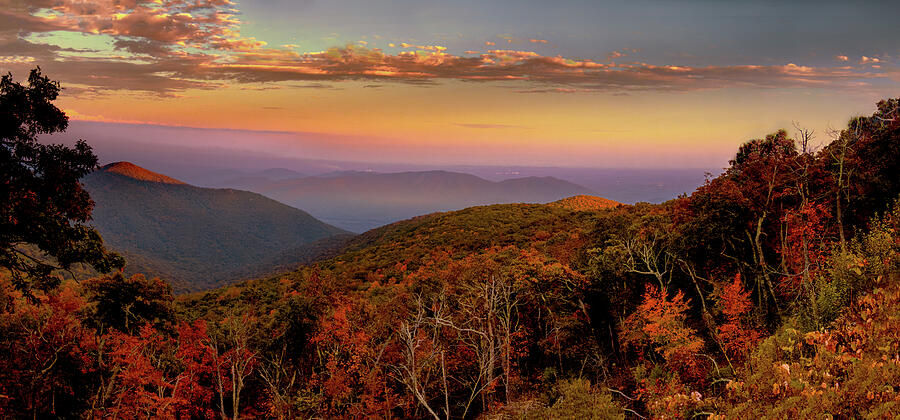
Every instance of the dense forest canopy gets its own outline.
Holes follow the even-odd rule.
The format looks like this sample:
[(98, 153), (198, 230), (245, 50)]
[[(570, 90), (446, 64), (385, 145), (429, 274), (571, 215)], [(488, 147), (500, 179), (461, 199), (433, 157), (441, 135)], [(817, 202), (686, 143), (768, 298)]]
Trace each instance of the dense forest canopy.
[(688, 195), (660, 204), (598, 206), (595, 200), (575, 199), (568, 205), (494, 205), (422, 216), (367, 232), (351, 241), (340, 255), (294, 271), (204, 293), (175, 297), (164, 279), (114, 274), (79, 283), (69, 281), (25, 293), (15, 275), (3, 275), (0, 288), (0, 411), (3, 417), (331, 418), (362, 417), (449, 418), (778, 418), (793, 417), (884, 418), (900, 411), (900, 219), (900, 153), (900, 100), (880, 101), (873, 116), (854, 118), (822, 148), (813, 147), (812, 133), (779, 131), (742, 145), (725, 171)]

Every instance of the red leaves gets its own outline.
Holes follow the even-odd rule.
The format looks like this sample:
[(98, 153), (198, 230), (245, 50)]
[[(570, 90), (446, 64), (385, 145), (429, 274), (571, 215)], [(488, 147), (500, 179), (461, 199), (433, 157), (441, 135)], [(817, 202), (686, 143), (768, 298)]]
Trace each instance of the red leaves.
[(179, 345), (175, 356), (181, 363), (183, 370), (178, 377), (178, 385), (172, 394), (177, 400), (178, 412), (190, 418), (210, 418), (215, 416), (213, 408), (215, 393), (213, 388), (216, 372), (216, 357), (213, 350), (210, 346), (206, 322), (198, 321), (193, 324), (183, 323), (178, 326), (178, 339)]
[(92, 370), (91, 352), (97, 347), (92, 332), (81, 325), (81, 315), (85, 301), (70, 287), (65, 287), (53, 294), (40, 296), (37, 302), (11, 296), (10, 305), (0, 313), (0, 355), (0, 394), (5, 395), (0, 400), (0, 412), (13, 417), (24, 416), (54, 416), (58, 410), (66, 410), (65, 402), (74, 397), (83, 375)]
[(719, 338), (725, 351), (733, 361), (741, 361), (745, 360), (750, 351), (760, 339), (760, 333), (751, 327), (744, 320), (753, 308), (749, 292), (744, 290), (741, 280), (740, 274), (736, 274), (733, 282), (726, 285), (723, 291), (720, 303), (722, 311), (726, 318), (726, 323), (720, 326), (718, 332)]
[(108, 365), (100, 366), (111, 374), (105, 396), (100, 396), (99, 407), (106, 415), (117, 418), (157, 417), (214, 418), (216, 409), (214, 383), (218, 361), (211, 346), (205, 322), (199, 321), (193, 324), (182, 323), (178, 327), (177, 338), (164, 335), (146, 324), (140, 331), (139, 335), (134, 336), (115, 331), (104, 336), (102, 341), (109, 347)]
[(785, 233), (784, 246), (779, 250), (783, 257), (790, 274), (785, 277), (780, 285), (783, 293), (788, 296), (794, 296), (798, 292), (798, 288), (804, 272), (811, 275), (819, 271), (827, 258), (830, 244), (827, 237), (826, 224), (831, 220), (831, 215), (825, 204), (819, 203), (809, 203), (796, 210), (787, 212), (782, 218)]
[(688, 306), (680, 290), (671, 299), (666, 292), (654, 286), (648, 286), (641, 304), (622, 324), (621, 333), (623, 345), (634, 348), (641, 353), (648, 351), (661, 355), (667, 366), (685, 379), (700, 379), (705, 372), (705, 365), (699, 355), (704, 346), (703, 340), (697, 336), (695, 331), (684, 323)]
[(175, 385), (164, 374), (160, 368), (159, 359), (168, 343), (166, 338), (157, 333), (151, 326), (145, 325), (138, 336), (132, 336), (116, 331), (105, 336), (105, 341), (109, 342), (110, 350), (109, 357), (111, 361), (109, 368), (113, 373), (110, 383), (112, 392), (106, 414), (116, 418), (161, 417), (170, 417), (174, 415), (173, 406), (175, 401), (171, 394)]

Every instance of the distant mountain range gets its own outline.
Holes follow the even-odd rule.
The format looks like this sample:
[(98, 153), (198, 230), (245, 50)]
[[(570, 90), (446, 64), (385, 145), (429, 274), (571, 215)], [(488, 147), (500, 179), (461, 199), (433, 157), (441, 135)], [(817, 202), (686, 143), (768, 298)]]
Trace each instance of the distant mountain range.
[(222, 171), (223, 184), (234, 188), (211, 188), (197, 187), (127, 162), (117, 162), (103, 167), (82, 180), (95, 203), (92, 222), (109, 247), (124, 254), (128, 262), (126, 271), (165, 278), (181, 291), (202, 290), (291, 268), (336, 254), (345, 248), (355, 235), (334, 225), (358, 232), (421, 215), (487, 204), (518, 203), (545, 203), (567, 197), (553, 205), (578, 210), (592, 209), (618, 205), (615, 201), (588, 196), (589, 190), (576, 184), (550, 177), (527, 177), (494, 182), (473, 175), (443, 171), (384, 173), (353, 171), (334, 172), (312, 177), (285, 168), (260, 171)]
[[(161, 276), (172, 282), (180, 290), (195, 290), (218, 286), (230, 281), (254, 276), (292, 264), (305, 262), (328, 249), (340, 245), (341, 241), (352, 236), (346, 231), (318, 220), (306, 212), (252, 192), (229, 189), (199, 188), (126, 162), (119, 162), (104, 166), (82, 180), (95, 203), (92, 222), (108, 246), (124, 254), (129, 262), (126, 271)], [(284, 171), (274, 171), (266, 175), (283, 175)]]
[(496, 181), (491, 181), (469, 174), (445, 171), (427, 171), (388, 173), (345, 171), (322, 175), (285, 179), (279, 179), (259, 173), (222, 180), (217, 186), (249, 190), (304, 210), (326, 222), (354, 232), (361, 232), (396, 221), (432, 212), (456, 210), (479, 205), (513, 203), (545, 203), (576, 195), (595, 193), (582, 186), (552, 177), (527, 177)]

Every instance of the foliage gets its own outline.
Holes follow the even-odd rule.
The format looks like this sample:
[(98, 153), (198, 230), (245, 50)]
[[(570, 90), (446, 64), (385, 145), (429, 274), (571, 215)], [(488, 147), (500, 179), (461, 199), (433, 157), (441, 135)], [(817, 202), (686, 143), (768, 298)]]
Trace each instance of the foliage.
[(521, 417), (525, 419), (592, 419), (596, 420), (625, 419), (625, 413), (623, 409), (615, 404), (609, 393), (600, 392), (591, 386), (590, 381), (583, 379), (575, 379), (560, 382), (557, 387), (558, 396), (555, 402), (548, 407), (543, 407), (525, 412)]
[(139, 273), (128, 278), (119, 272), (111, 276), (98, 277), (85, 281), (84, 285), (90, 304), (89, 312), (101, 331), (112, 329), (134, 335), (144, 324), (149, 324), (158, 329), (167, 329), (174, 321), (173, 296), (171, 290), (171, 286), (158, 278), (147, 279)]
[(900, 379), (900, 360), (897, 356), (900, 345), (900, 324), (896, 315), (900, 309), (900, 287), (894, 284), (887, 288), (878, 289), (864, 296), (834, 324), (834, 329), (824, 332), (813, 331), (805, 334), (788, 327), (763, 342), (751, 358), (752, 368), (727, 386), (721, 411), (726, 418), (748, 418), (819, 417), (824, 414), (839, 418), (882, 418), (894, 416), (900, 406), (900, 391), (895, 387)]
[(749, 292), (745, 291), (740, 276), (736, 275), (733, 282), (725, 286), (720, 302), (725, 319), (725, 323), (719, 326), (718, 335), (724, 349), (732, 361), (743, 362), (747, 357), (750, 351), (756, 344), (760, 337), (760, 333), (749, 325), (747, 317), (752, 308), (752, 303), (749, 298)]
[(670, 298), (665, 290), (648, 285), (641, 304), (635, 312), (623, 322), (620, 333), (623, 346), (635, 349), (641, 357), (651, 358), (660, 357), (670, 371), (685, 379), (697, 380), (705, 376), (705, 363), (699, 355), (703, 351), (704, 343), (693, 329), (686, 325), (686, 314), (688, 306), (684, 299), (684, 294), (679, 291)]
[[(59, 282), (59, 278), (50, 274), (57, 268), (67, 269), (75, 263), (88, 263), (103, 273), (124, 265), (121, 257), (104, 249), (100, 235), (85, 223), (90, 219), (93, 202), (78, 180), (94, 170), (98, 160), (85, 141), (79, 141), (73, 149), (60, 145), (45, 145), (37, 141), (37, 135), (64, 131), (68, 124), (68, 117), (52, 103), (58, 96), (60, 88), (59, 84), (42, 75), (38, 67), (30, 72), (27, 87), (13, 80), (11, 74), (4, 75), (0, 81), (0, 199), (0, 266), (10, 271), (15, 287), (26, 292), (33, 288), (51, 291)], [(33, 244), (48, 255), (49, 259), (36, 258), (20, 248), (27, 244)]]
[(549, 206), (565, 208), (576, 211), (593, 211), (621, 206), (623, 204), (609, 199), (588, 195), (578, 195), (558, 200), (548, 204)]

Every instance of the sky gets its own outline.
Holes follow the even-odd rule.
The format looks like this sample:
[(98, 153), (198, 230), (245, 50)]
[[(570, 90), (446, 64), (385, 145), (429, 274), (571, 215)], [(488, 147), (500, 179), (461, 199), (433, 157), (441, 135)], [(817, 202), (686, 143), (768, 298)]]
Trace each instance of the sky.
[(300, 158), (406, 162), (440, 165), (533, 165), (587, 167), (717, 168), (725, 165), (740, 143), (795, 124), (815, 130), (818, 142), (827, 142), (830, 129), (841, 128), (851, 116), (871, 113), (878, 99), (900, 96), (900, 1), (563, 0), (434, 1), (248, 0), (0, 0), (0, 70), (22, 80), (35, 65), (66, 88), (58, 101), (86, 140), (115, 133), (117, 142), (218, 148)]

